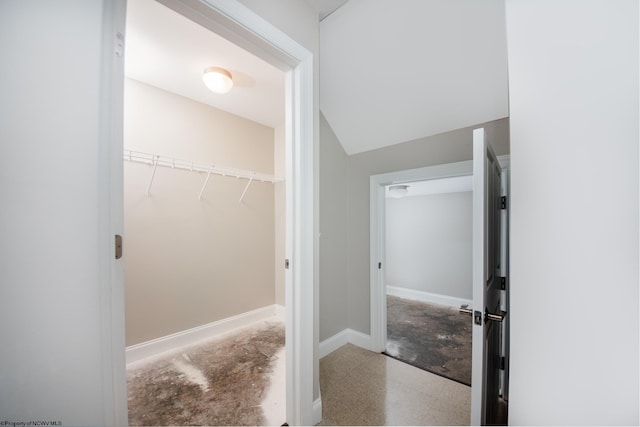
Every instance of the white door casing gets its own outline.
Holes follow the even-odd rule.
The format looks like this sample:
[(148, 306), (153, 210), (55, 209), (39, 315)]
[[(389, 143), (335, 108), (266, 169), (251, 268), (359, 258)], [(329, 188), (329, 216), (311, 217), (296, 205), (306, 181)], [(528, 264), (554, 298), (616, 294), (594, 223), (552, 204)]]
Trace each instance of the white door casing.
[[(313, 54), (249, 9), (235, 0), (159, 0), (165, 5), (272, 64), (286, 73), (286, 185), (286, 236), (285, 251), (290, 267), (285, 273), (286, 303), (286, 400), (287, 422), (292, 425), (313, 425), (314, 309), (314, 162), (313, 129)], [(124, 70), (122, 64), (122, 48), (126, 43), (123, 35), (126, 10), (126, 0), (112, 0), (111, 21), (104, 20), (109, 43), (105, 48), (106, 55), (116, 55), (116, 66), (106, 74), (102, 102), (108, 105), (109, 116), (102, 118), (104, 124), (110, 131), (104, 147), (105, 155), (101, 163), (109, 172), (109, 181), (102, 190), (110, 195), (110, 242), (115, 234), (123, 233), (122, 134)], [(105, 340), (104, 353), (105, 377), (113, 387), (113, 392), (105, 393), (105, 408), (113, 408), (115, 425), (126, 425), (127, 416), (124, 353), (124, 302), (122, 262), (111, 256), (111, 294), (108, 299), (111, 303), (104, 317), (103, 326)], [(126, 235), (123, 242), (126, 250)]]

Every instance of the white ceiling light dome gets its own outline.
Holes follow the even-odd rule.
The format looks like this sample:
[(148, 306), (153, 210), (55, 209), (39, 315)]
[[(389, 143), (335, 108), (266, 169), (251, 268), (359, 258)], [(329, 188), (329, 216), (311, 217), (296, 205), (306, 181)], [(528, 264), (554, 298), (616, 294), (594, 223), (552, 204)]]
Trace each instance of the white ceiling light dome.
[(205, 68), (203, 76), (203, 81), (209, 90), (216, 93), (223, 94), (228, 93), (233, 86), (232, 76), (230, 72), (220, 67), (213, 66)]

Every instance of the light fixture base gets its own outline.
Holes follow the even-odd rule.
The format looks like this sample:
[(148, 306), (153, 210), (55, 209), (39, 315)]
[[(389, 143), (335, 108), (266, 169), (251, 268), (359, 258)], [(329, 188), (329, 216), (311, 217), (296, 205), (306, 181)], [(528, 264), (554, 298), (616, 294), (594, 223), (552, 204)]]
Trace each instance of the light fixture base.
[(225, 69), (216, 66), (213, 66), (205, 68), (203, 76), (203, 81), (207, 88), (213, 92), (221, 94), (224, 94), (229, 92), (233, 86), (233, 82), (231, 73)]

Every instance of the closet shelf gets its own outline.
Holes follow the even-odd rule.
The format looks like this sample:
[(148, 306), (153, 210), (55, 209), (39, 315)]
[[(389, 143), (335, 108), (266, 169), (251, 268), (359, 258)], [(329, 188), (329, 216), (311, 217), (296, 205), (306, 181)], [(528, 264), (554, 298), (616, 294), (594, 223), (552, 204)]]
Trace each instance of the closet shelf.
[(283, 181), (283, 178), (259, 172), (209, 164), (200, 163), (163, 156), (147, 153), (129, 150), (124, 150), (124, 160), (132, 162), (141, 163), (153, 166), (155, 165), (160, 166), (186, 170), (228, 176), (245, 179), (251, 179), (255, 181), (268, 182), (274, 183)]
[(207, 177), (200, 193), (199, 199), (201, 199), (211, 174), (226, 176), (249, 180), (239, 200), (241, 203), (248, 188), (253, 181), (257, 181), (275, 183), (284, 181), (284, 178), (259, 172), (209, 164), (199, 163), (191, 161), (125, 149), (123, 159), (130, 162), (146, 164), (153, 167), (153, 171), (147, 192), (147, 196), (149, 196), (156, 169), (158, 166), (191, 171), (202, 173), (206, 173)]

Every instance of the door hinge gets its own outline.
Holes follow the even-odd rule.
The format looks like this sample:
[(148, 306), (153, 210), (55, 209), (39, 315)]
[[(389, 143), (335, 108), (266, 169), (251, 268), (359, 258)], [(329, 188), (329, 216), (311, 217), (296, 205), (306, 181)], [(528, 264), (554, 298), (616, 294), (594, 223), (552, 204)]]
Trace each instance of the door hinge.
[(500, 199), (500, 209), (503, 210), (507, 209), (507, 197), (505, 196), (501, 196)]
[(119, 57), (123, 57), (124, 55), (124, 42), (125, 44), (124, 36), (122, 33), (118, 32), (115, 37), (116, 38), (115, 43), (114, 51), (115, 55)]
[(285, 259), (285, 269), (289, 269), (290, 267), (290, 261), (289, 259)]
[(120, 235), (115, 235), (115, 259), (117, 260), (122, 258), (123, 250), (123, 245), (122, 236)]
[(378, 264), (378, 269), (381, 269), (382, 268), (382, 264), (380, 261)]
[(500, 277), (500, 282), (501, 290), (506, 290), (506, 277)]
[(505, 357), (501, 357), (500, 360), (499, 369), (501, 370), (505, 370), (505, 366), (506, 362)]

